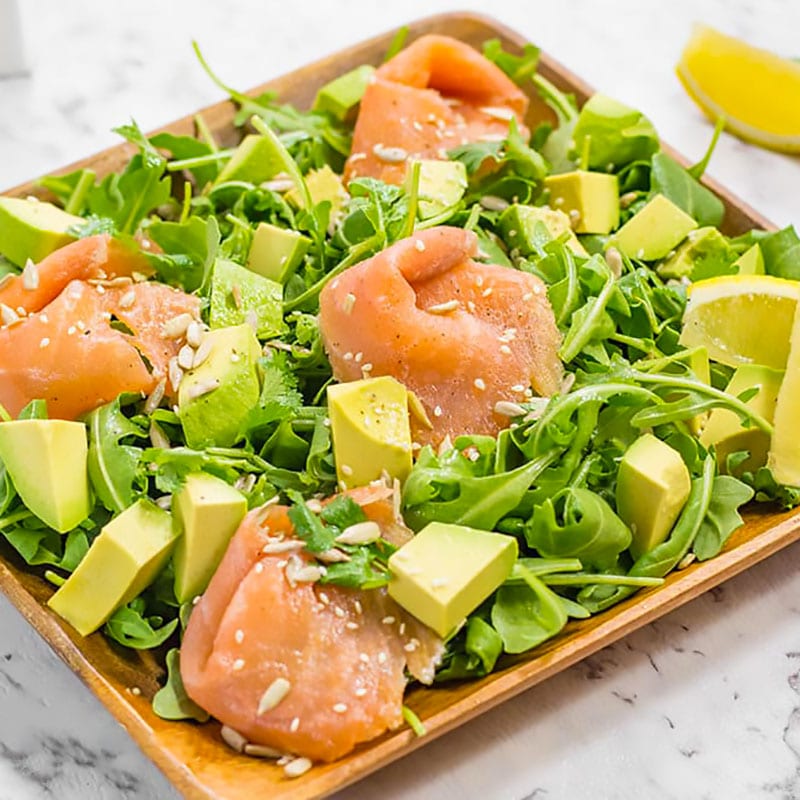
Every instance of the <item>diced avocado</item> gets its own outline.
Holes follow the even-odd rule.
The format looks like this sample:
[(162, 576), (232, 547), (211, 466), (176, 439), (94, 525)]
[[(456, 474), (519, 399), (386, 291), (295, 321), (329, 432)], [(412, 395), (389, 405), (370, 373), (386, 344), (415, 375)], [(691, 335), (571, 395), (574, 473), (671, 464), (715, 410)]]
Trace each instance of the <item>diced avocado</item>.
[(361, 65), (326, 84), (319, 90), (314, 101), (313, 109), (327, 112), (340, 120), (345, 120), (359, 103), (375, 70), (372, 65)]
[(178, 535), (173, 556), (175, 572), (175, 596), (179, 603), (190, 601), (204, 591), (221, 560), (231, 539), (247, 511), (247, 500), (242, 494), (223, 480), (205, 473), (194, 473), (187, 476), (183, 486), (173, 495), (172, 512)]
[[(326, 200), (331, 203), (331, 219), (335, 219), (350, 196), (345, 189), (340, 176), (332, 170), (330, 166), (326, 164), (321, 168), (309, 171), (305, 176), (305, 182), (314, 206)], [(285, 199), (299, 209), (303, 204), (299, 190), (295, 187), (286, 192)]]
[(691, 488), (690, 473), (677, 450), (648, 433), (639, 437), (626, 451), (620, 463), (616, 493), (617, 514), (631, 529), (633, 536), (630, 551), (634, 558), (639, 557), (667, 539), (689, 495)]
[(230, 159), (220, 171), (215, 181), (217, 185), (231, 181), (243, 181), (255, 184), (259, 184), (273, 178), (283, 170), (283, 164), (282, 155), (277, 151), (273, 142), (270, 138), (255, 134), (249, 134), (243, 139)]
[(412, 184), (414, 165), (419, 163), (418, 204), (418, 214), (420, 218), (425, 219), (436, 215), (457, 203), (463, 196), (467, 187), (467, 174), (465, 165), (461, 162), (444, 160), (420, 159), (408, 161), (405, 186), (406, 191), (410, 192)]
[(279, 334), (283, 328), (282, 297), (282, 288), (281, 284), (226, 259), (217, 259), (214, 266), (212, 277), (209, 320), (211, 328), (221, 328), (239, 325), (247, 321), (254, 325), (258, 335), (264, 338)]
[[(726, 462), (730, 453), (748, 450), (751, 456), (736, 468), (735, 473), (740, 474), (747, 471), (752, 471), (766, 464), (770, 443), (770, 436), (759, 428), (753, 427), (745, 428), (736, 412), (721, 408), (714, 408), (700, 436), (701, 443), (706, 447), (714, 445), (720, 470), (726, 473)], [(784, 376), (784, 371), (756, 365), (742, 365), (736, 369), (726, 388), (726, 392), (735, 396), (756, 386), (760, 387), (758, 394), (747, 402), (747, 406), (770, 422), (774, 419), (779, 390)]]
[(284, 285), (302, 261), (311, 243), (309, 239), (297, 231), (278, 227), (261, 221), (255, 230), (247, 260), (247, 268), (266, 278)]
[(567, 246), (575, 253), (582, 256), (588, 255), (572, 230), (569, 217), (563, 211), (542, 207), (516, 204), (511, 206), (502, 213), (498, 221), (501, 232), (509, 247), (516, 249), (525, 257), (535, 252), (538, 247), (567, 233)]
[(209, 446), (229, 446), (234, 443), (242, 423), (259, 399), (260, 385), (257, 363), (262, 351), (251, 325), (245, 324), (208, 331), (201, 347), (206, 347), (206, 341), (211, 341), (209, 355), (199, 366), (186, 373), (179, 386), (179, 414), (187, 445), (197, 450)]
[(738, 274), (750, 274), (752, 275), (765, 274), (765, 268), (763, 254), (762, 250), (758, 244), (754, 244), (735, 261), (733, 266), (738, 269)]
[(431, 522), (391, 556), (388, 563), (392, 576), (388, 589), (389, 595), (408, 612), (431, 628), (442, 637), (446, 637), (509, 576), (516, 560), (518, 551), (517, 541), (514, 537), (453, 524)]
[(89, 551), (76, 569), (48, 602), (49, 607), (70, 623), (81, 635), (86, 636), (101, 627), (115, 611), (141, 593), (156, 577), (166, 563), (172, 550), (175, 535), (170, 514), (148, 500), (141, 499), (129, 507), (105, 526), (91, 545)]
[(348, 488), (365, 485), (378, 478), (385, 471), (392, 477), (403, 481), (412, 467), (412, 454), (407, 389), (392, 377), (383, 376), (339, 384), (330, 385), (327, 389), (328, 407), (338, 480), (341, 486)]
[(577, 233), (588, 234), (608, 234), (619, 225), (619, 204), (618, 181), (616, 175), (580, 170), (572, 172), (548, 176), (543, 183), (550, 193), (549, 205), (553, 208), (565, 212), (573, 222), (572, 227)]
[(69, 531), (88, 517), (91, 509), (87, 469), (88, 448), (86, 427), (83, 423), (53, 419), (12, 420), (0, 424), (0, 457), (19, 495), (26, 506), (49, 526), (62, 533)]
[(31, 199), (0, 197), (0, 252), (10, 261), (21, 267), (30, 259), (34, 262), (38, 262), (57, 249), (75, 240), (75, 236), (67, 232), (70, 227), (85, 223), (84, 219), (68, 213), (50, 203)]
[(729, 274), (737, 272), (734, 266), (735, 252), (723, 234), (713, 227), (703, 227), (689, 232), (684, 242), (656, 268), (659, 276), (666, 279), (687, 277), (694, 281)]
[(654, 261), (665, 257), (682, 242), (689, 232), (697, 228), (697, 222), (663, 195), (657, 194), (619, 229), (611, 239), (611, 243), (630, 258), (648, 261)]

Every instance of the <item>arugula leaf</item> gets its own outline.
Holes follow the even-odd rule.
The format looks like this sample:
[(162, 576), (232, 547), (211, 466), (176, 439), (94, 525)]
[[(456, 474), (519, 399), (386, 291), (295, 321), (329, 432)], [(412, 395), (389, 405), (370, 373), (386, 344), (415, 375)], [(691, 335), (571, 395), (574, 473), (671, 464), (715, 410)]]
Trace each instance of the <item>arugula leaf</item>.
[(383, 548), (377, 545), (361, 546), (347, 549), (348, 561), (330, 564), (326, 566), (326, 574), (320, 579), (320, 583), (335, 584), (349, 588), (366, 590), (373, 589), (388, 585), (391, 576), (385, 565), (393, 548), (389, 551), (389, 546), (384, 544)]
[(742, 525), (743, 521), (737, 509), (753, 498), (755, 490), (730, 475), (715, 476), (711, 499), (706, 515), (693, 543), (693, 550), (699, 560), (706, 560), (718, 554), (733, 531)]
[(347, 495), (339, 494), (321, 510), (320, 516), (327, 526), (335, 526), (340, 532), (352, 525), (360, 523), (367, 520), (366, 515), (360, 505)]
[(573, 134), (574, 146), (572, 153), (581, 155), (588, 150), (588, 157), (581, 159), (589, 169), (616, 171), (634, 161), (647, 159), (659, 149), (658, 135), (649, 119), (640, 112), (600, 93), (592, 96), (584, 105), (579, 114)]
[(800, 237), (793, 226), (789, 226), (781, 230), (766, 235), (758, 241), (764, 258), (765, 272), (770, 275), (795, 280), (800, 280)]
[(723, 221), (725, 210), (724, 204), (715, 194), (705, 187), (685, 169), (666, 153), (660, 152), (654, 155), (652, 159), (650, 198), (659, 193), (666, 197), (695, 219), (699, 225), (718, 227)]
[(146, 438), (146, 432), (127, 417), (121, 410), (120, 397), (91, 412), (86, 419), (89, 432), (88, 472), (91, 485), (104, 507), (113, 512), (120, 512), (132, 504), (145, 487), (139, 465), (143, 450), (128, 443), (122, 443), (123, 439)]
[[(150, 138), (150, 143), (154, 146), (168, 151), (172, 154), (173, 158), (178, 160), (193, 159), (213, 154), (214, 151), (210, 145), (192, 136), (180, 136), (165, 131)], [(212, 161), (196, 166), (186, 168), (194, 177), (200, 190), (215, 179), (220, 169), (220, 161)]]
[(180, 654), (178, 648), (171, 648), (166, 656), (167, 679), (165, 684), (153, 697), (152, 706), (154, 713), (163, 719), (174, 720), (193, 719), (201, 723), (209, 720), (209, 714), (188, 697), (182, 680), (180, 670)]
[(505, 584), (497, 591), (491, 613), (491, 623), (502, 639), (505, 652), (512, 654), (524, 652), (555, 636), (566, 624), (567, 615), (560, 598), (538, 578), (522, 569), (520, 573), (524, 579), (524, 583), (511, 585)]
[(24, 406), (19, 413), (18, 420), (40, 420), (48, 418), (48, 414), (46, 401), (42, 399), (34, 399)]
[(494, 628), (480, 616), (473, 615), (468, 620), (464, 630), (448, 643), (441, 667), (436, 672), (435, 682), (483, 677), (491, 672), (503, 650), (503, 640)]
[(213, 217), (204, 220), (196, 216), (191, 216), (184, 222), (152, 221), (147, 226), (147, 235), (157, 243), (163, 252), (147, 254), (148, 260), (154, 268), (159, 279), (165, 283), (182, 288), (185, 292), (192, 292), (206, 287), (210, 279), (211, 271), (218, 252), (220, 241), (220, 232), (217, 220)]
[(89, 549), (89, 541), (86, 530), (77, 527), (65, 536), (42, 526), (37, 519), (34, 527), (26, 527), (24, 523), (8, 530), (3, 530), (3, 535), (25, 561), (31, 566), (51, 565), (72, 573)]
[(517, 84), (521, 84), (532, 77), (536, 70), (540, 53), (540, 49), (530, 43), (525, 44), (520, 54), (516, 55), (505, 51), (499, 39), (495, 38), (483, 43), (483, 55), (490, 61), (495, 64), (509, 77)]
[(123, 606), (113, 613), (104, 626), (103, 631), (110, 638), (126, 647), (141, 650), (156, 648), (168, 640), (178, 626), (179, 620), (177, 616), (166, 623), (163, 618), (157, 615), (145, 616), (146, 604), (142, 597), (137, 597), (127, 605)]

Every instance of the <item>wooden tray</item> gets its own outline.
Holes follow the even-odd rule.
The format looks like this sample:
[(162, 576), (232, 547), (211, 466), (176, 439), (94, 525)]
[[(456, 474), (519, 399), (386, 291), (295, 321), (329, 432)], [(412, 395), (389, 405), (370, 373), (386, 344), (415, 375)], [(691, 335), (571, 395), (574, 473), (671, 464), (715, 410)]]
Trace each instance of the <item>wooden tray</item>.
[[(299, 779), (286, 779), (281, 770), (268, 762), (237, 755), (221, 742), (218, 724), (171, 723), (154, 716), (149, 703), (164, 673), (153, 654), (124, 650), (97, 634), (83, 639), (44, 605), (53, 588), (27, 568), (8, 546), (0, 547), (0, 588), (58, 654), (76, 672), (173, 783), (189, 800), (250, 800), (255, 797), (300, 799), (324, 796), (359, 779), (562, 670), (713, 587), (800, 538), (800, 513), (772, 513), (762, 510), (748, 511), (746, 522), (717, 558), (672, 574), (660, 588), (642, 592), (599, 616), (569, 623), (562, 633), (528, 655), (504, 662), (505, 668), (482, 680), (411, 691), (406, 700), (423, 721), (429, 733), (418, 739), (407, 729), (385, 735), (334, 764), (318, 766)], [(256, 88), (254, 94), (269, 89), (302, 108), (309, 106), (318, 87), (339, 74), (362, 63), (380, 63), (394, 31), (352, 47)], [(508, 49), (520, 49), (526, 39), (491, 19), (471, 14), (444, 14), (420, 20), (410, 26), (411, 39), (425, 33), (447, 33), (479, 48), (486, 39), (498, 37)], [(705, 181), (726, 203), (725, 232), (735, 235), (753, 227), (775, 228), (712, 180)], [(592, 93), (589, 86), (546, 55), (541, 56), (541, 73), (559, 87), (575, 93), (580, 103)], [(224, 102), (202, 110), (203, 117), (224, 145), (236, 143), (232, 103)], [(62, 173), (89, 165), (101, 175), (120, 168), (135, 150), (125, 143), (63, 169)], [(177, 133), (194, 133), (192, 117), (183, 118), (164, 128)], [(31, 183), (9, 190), (8, 195), (47, 195)], [(533, 96), (532, 121), (550, 112)]]

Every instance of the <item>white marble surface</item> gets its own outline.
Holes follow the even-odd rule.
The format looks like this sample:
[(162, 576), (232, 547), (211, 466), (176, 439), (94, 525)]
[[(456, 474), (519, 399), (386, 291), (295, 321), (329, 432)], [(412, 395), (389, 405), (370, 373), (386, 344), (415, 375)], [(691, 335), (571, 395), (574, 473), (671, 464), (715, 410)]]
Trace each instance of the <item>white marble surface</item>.
[[(665, 138), (693, 159), (702, 153), (711, 130), (678, 84), (672, 69), (693, 20), (705, 21), (786, 55), (800, 55), (800, 3), (796, 0), (674, 0), (657, 4), (632, 0), (561, 0), (557, 2), (373, 2), (350, 0), (284, 3), (250, 0), (144, 0), (124, 4), (98, 0), (21, 0), (29, 76), (0, 81), (0, 187), (7, 188), (116, 142), (109, 129), (133, 116), (147, 130), (221, 98), (194, 61), (188, 42), (197, 38), (211, 63), (229, 83), (244, 88), (409, 19), (444, 10), (467, 7), (490, 13), (519, 30), (599, 88), (645, 110)], [(748, 800), (800, 798), (800, 546), (796, 545), (610, 648), (343, 793), (342, 798), (488, 798), (564, 800), (694, 798)], [(5, 600), (0, 599), (0, 800), (139, 798), (169, 800), (178, 796), (98, 702), (56, 658)], [(800, 223), (800, 160), (759, 150), (724, 135), (709, 172), (778, 224)]]

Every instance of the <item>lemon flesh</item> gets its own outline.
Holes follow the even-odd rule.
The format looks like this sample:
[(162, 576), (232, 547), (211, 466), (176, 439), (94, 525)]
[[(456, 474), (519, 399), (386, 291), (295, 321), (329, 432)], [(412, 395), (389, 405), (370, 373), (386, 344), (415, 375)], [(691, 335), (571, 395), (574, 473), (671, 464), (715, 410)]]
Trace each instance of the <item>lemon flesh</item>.
[(727, 128), (739, 137), (765, 147), (785, 152), (800, 152), (800, 64), (755, 47), (703, 25), (696, 25), (675, 70), (687, 92), (712, 120), (725, 116)]
[(768, 464), (778, 482), (800, 488), (800, 448), (798, 444), (800, 429), (797, 410), (800, 397), (800, 312), (795, 317), (791, 333), (790, 350), (786, 372), (778, 393), (774, 419), (774, 426), (768, 458)]
[(734, 275), (699, 281), (690, 286), (680, 342), (686, 348), (705, 346), (710, 359), (735, 367), (744, 364), (756, 364), (776, 369), (785, 369), (788, 360), (796, 307), (800, 292), (800, 283), (766, 275)]

